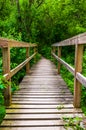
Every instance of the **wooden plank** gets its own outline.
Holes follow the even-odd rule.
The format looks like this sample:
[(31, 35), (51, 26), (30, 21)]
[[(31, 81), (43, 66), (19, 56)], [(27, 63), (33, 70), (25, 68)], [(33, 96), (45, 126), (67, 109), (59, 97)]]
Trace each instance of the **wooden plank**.
[(54, 97), (55, 99), (58, 98), (73, 98), (73, 95), (68, 94), (70, 95), (61, 95), (63, 94), (59, 95), (55, 94), (57, 95), (49, 95), (51, 96), (47, 95), (42, 95), (44, 96), (40, 95), (34, 95), (36, 96), (32, 95), (24, 95), (20, 94), (22, 95), (14, 95), (13, 94), (12, 99), (17, 98), (27, 98), (32, 99), (36, 98), (34, 99), (40, 98), (44, 98), (42, 99), (48, 98), (52, 99), (51, 98), (53, 99)]
[[(63, 91), (69, 90), (63, 86), (63, 88), (62, 90), (62, 87), (52, 88), (47, 87), (49, 88), (45, 87), (43, 88), (33, 88), (35, 87), (30, 88), (32, 87), (28, 88), (30, 86), (25, 85), (26, 88), (24, 88), (24, 85), (22, 86), (21, 87), (22, 90), (18, 91), (21, 92), (23, 90), (25, 91), (23, 92), (27, 91), (30, 92), (27, 90), (31, 89), (29, 90), (37, 90), (38, 89), (38, 91), (51, 90), (49, 92), (53, 91), (58, 90), (58, 93), (60, 91), (61, 92), (63, 90), (65, 90)], [(41, 85), (41, 87), (42, 87), (42, 86)], [(67, 92), (68, 92), (69, 91), (67, 91)]]
[(62, 117), (67, 117), (65, 118), (69, 117), (67, 118), (73, 118), (77, 116), (83, 118), (84, 116), (84, 114), (78, 113), (69, 113), (65, 114), (63, 113), (61, 114), (7, 114), (4, 119), (7, 120), (55, 120), (62, 119)]
[(71, 104), (74, 102), (69, 100), (69, 101), (63, 101), (61, 100), (57, 102), (56, 101), (54, 102), (34, 102), (30, 101), (32, 102), (28, 101), (12, 101), (14, 105), (15, 104), (23, 104), (28, 105), (26, 104), (31, 105), (57, 105), (61, 103), (62, 104), (69, 104), (70, 101), (70, 105)]
[(81, 99), (81, 83), (77, 80), (76, 76), (77, 72), (80, 72), (81, 74), (82, 70), (82, 66), (83, 52), (83, 45), (76, 45), (75, 52), (75, 72), (74, 85), (74, 107), (78, 107), (76, 108), (80, 107)]
[(23, 100), (28, 101), (45, 101), (45, 102), (47, 101), (51, 102), (49, 101), (54, 101), (63, 100), (61, 101), (66, 100), (73, 100), (73, 98), (72, 97), (68, 98), (70, 97), (65, 97), (63, 98), (65, 99), (61, 99), (64, 97), (60, 97), (56, 98), (55, 97), (53, 98), (48, 97), (46, 98), (29, 98), (25, 97), (21, 98), (20, 96), (20, 98), (18, 97), (16, 98), (12, 98), (13, 101), (21, 101), (21, 100), (25, 101)]
[(65, 130), (63, 126), (48, 126), (46, 127), (47, 126), (36, 127), (38, 126), (34, 127), (35, 126), (31, 127), (18, 127), (14, 126), (16, 127), (10, 126), (12, 127), (2, 127), (1, 130), (35, 130), (33, 129), (38, 130)]
[[(36, 105), (28, 105), (22, 104), (24, 105), (19, 104), (21, 105), (17, 104), (13, 104), (10, 106), (6, 108), (10, 108), (13, 109), (14, 108), (18, 108), (19, 109), (20, 108), (25, 109), (23, 108), (31, 109), (35, 108), (36, 109), (50, 109), (53, 108), (51, 109), (56, 108), (60, 106), (61, 106), (61, 104), (55, 105), (40, 105), (42, 104)], [(69, 109), (74, 108), (73, 105), (74, 104), (64, 104), (64, 109), (68, 108)]]
[(38, 92), (36, 91), (32, 91), (28, 92), (24, 91), (24, 94), (21, 90), (21, 92), (16, 92), (15, 95), (19, 95), (17, 94), (22, 95), (41, 95), (46, 96), (46, 95), (50, 96), (55, 95), (63, 95), (61, 94), (65, 95), (68, 94), (69, 96), (70, 92), (68, 91), (69, 92), (65, 92), (64, 90), (62, 91), (57, 92), (59, 91), (55, 92), (57, 91), (49, 91), (49, 93), (45, 91), (44, 92), (42, 91), (43, 92), (39, 91)]
[(86, 33), (81, 33), (83, 34), (80, 34), (71, 38), (65, 40), (54, 44), (51, 46), (67, 46), (81, 44), (86, 44)]
[[(21, 82), (20, 87), (22, 90), (25, 86), (25, 89), (28, 89), (29, 86), (29, 89), (33, 88), (31, 89), (35, 88), (39, 89), (37, 88), (44, 88), (49, 89), (47, 88), (52, 89), (59, 89), (57, 90), (61, 89), (59, 90), (64, 89), (68, 89), (66, 85), (61, 83), (61, 82), (60, 80), (60, 85), (58, 84), (52, 85), (54, 86), (50, 85), (32, 85), (34, 84), (30, 85), (29, 84), (23, 85)], [(29, 78), (28, 80), (30, 81)], [(37, 81), (39, 81), (38, 79)], [(52, 81), (51, 79), (50, 81)]]
[(76, 70), (67, 63), (61, 59), (53, 53), (51, 54), (62, 64), (74, 75), (75, 71)]
[(62, 126), (63, 125), (63, 121), (61, 120), (35, 120), (37, 121), (33, 120), (32, 121), (28, 120), (17, 120), (11, 121), (13, 120), (6, 120), (8, 121), (4, 120), (1, 125), (2, 127), (2, 125), (5, 126), (13, 126), (18, 127), (16, 126), (27, 127), (35, 127), (39, 126), (37, 127), (42, 126)]
[(76, 109), (72, 108), (74, 109), (60, 109), (62, 110), (56, 109), (8, 109), (7, 108), (6, 113), (20, 113), (25, 114), (25, 113), (29, 114), (33, 113), (31, 114), (37, 114), (35, 113), (42, 114), (48, 114), (53, 113), (51, 114), (57, 113), (61, 114), (60, 113), (62, 114), (63, 113), (67, 114), (65, 113), (70, 113), (68, 114), (73, 113), (77, 113), (75, 112), (80, 113), (82, 113), (81, 109)]

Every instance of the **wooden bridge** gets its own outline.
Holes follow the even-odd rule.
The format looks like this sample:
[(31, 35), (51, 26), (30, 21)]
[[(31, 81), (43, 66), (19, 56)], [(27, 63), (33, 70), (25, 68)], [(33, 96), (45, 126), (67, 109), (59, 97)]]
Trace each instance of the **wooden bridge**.
[[(86, 33), (79, 35), (61, 42), (52, 45), (52, 54), (58, 61), (58, 71), (54, 64), (50, 61), (44, 58), (41, 58), (37, 64), (35, 65), (30, 69), (29, 68), (29, 62), (33, 57), (36, 61), (36, 59), (34, 58), (37, 52), (37, 45), (35, 44), (29, 44), (0, 38), (0, 47), (2, 47), (3, 53), (3, 68), (4, 76), (7, 80), (11, 80), (11, 77), (16, 73), (24, 66), (26, 65), (26, 75), (23, 79), (20, 85), (19, 91), (17, 91), (13, 94), (11, 99), (11, 91), (10, 86), (8, 86), (5, 92), (5, 103), (7, 107), (6, 111), (6, 115), (1, 125), (0, 126), (0, 130), (53, 130), (65, 130), (64, 126), (65, 124), (63, 118), (69, 118), (80, 117), (83, 119), (80, 123), (81, 127), (86, 128), (86, 124), (84, 120), (85, 117), (80, 108), (81, 90), (81, 85), (82, 83), (85, 87), (86, 85), (86, 78), (81, 74), (82, 68), (83, 47), (86, 42)], [(10, 70), (10, 47), (25, 47), (26, 49), (26, 60), (18, 66), (12, 70)], [(71, 66), (61, 59), (61, 52), (62, 46), (68, 46), (70, 45), (74, 45), (75, 47), (75, 68), (71, 67)], [(64, 81), (61, 77), (60, 74), (61, 64), (62, 64), (73, 74), (75, 78), (74, 83), (74, 96), (71, 94)], [(31, 57), (28, 52), (30, 48), (34, 48), (34, 52)], [(58, 56), (55, 54), (57, 46), (58, 48)], [(71, 128), (68, 128), (68, 130), (71, 130)], [(71, 124), (74, 125), (76, 124)]]

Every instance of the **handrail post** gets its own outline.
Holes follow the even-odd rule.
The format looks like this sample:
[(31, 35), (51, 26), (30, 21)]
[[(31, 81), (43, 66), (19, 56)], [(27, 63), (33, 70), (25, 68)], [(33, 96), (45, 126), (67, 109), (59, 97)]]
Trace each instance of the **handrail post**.
[[(53, 50), (52, 50), (55, 55), (56, 52), (56, 48), (57, 47), (53, 46)], [(56, 60), (54, 58), (54, 64)]]
[[(8, 73), (10, 77), (10, 48), (8, 47), (4, 48), (2, 48), (3, 58), (3, 74), (4, 74)], [(4, 91), (4, 101), (6, 106), (9, 106), (11, 103), (11, 85), (10, 85), (6, 87)], [(9, 80), (11, 83), (11, 78)]]
[(57, 52), (56, 51), (56, 47), (53, 47), (53, 53)]
[(82, 70), (82, 65), (83, 51), (83, 45), (78, 45), (78, 43), (75, 47), (75, 72), (74, 85), (74, 106), (75, 108), (79, 108), (80, 107), (81, 97), (81, 84), (76, 78), (77, 71), (78, 72), (80, 72), (81, 74)]
[[(30, 63), (29, 61), (26, 65), (26, 74), (29, 74), (30, 64)], [(29, 47), (27, 47), (26, 50), (26, 58), (29, 58), (30, 54), (29, 53)]]
[[(34, 53), (38, 52), (37, 51), (36, 47), (34, 47)], [(34, 57), (34, 64), (36, 61), (36, 54)]]
[[(63, 48), (59, 46), (58, 49), (58, 57), (61, 58), (61, 50)], [(58, 61), (58, 74), (60, 74), (61, 63)]]

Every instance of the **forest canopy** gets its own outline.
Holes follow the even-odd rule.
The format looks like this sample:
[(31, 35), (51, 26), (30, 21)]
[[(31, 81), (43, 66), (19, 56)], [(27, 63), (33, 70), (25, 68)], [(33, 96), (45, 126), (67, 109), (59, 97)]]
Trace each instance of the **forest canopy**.
[(50, 46), (52, 43), (60, 41), (86, 31), (86, 1), (82, 0), (0, 0), (0, 36), (2, 37), (6, 37), (29, 42), (34, 42), (38, 43), (41, 50), (42, 52), (42, 48), (46, 46)]

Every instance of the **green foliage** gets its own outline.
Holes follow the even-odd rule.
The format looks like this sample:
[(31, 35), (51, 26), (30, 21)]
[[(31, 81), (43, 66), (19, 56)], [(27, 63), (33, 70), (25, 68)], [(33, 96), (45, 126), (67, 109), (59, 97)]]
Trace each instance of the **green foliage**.
[(82, 118), (78, 117), (70, 118), (72, 117), (67, 118), (69, 117), (64, 117), (62, 118), (65, 123), (64, 126), (65, 129), (67, 130), (71, 129), (72, 130), (86, 130), (79, 124), (82, 122)]
[(11, 86), (11, 90), (13, 94), (16, 90), (19, 90), (19, 86), (14, 82), (12, 82)]
[(64, 109), (64, 105), (62, 104), (58, 106), (57, 107), (58, 110)]
[(83, 85), (82, 88), (82, 93), (81, 98), (82, 96), (81, 100), (81, 104), (82, 110), (85, 114), (86, 116), (86, 89)]
[(4, 99), (2, 93), (0, 93), (0, 105), (4, 105)]
[(6, 88), (10, 83), (1, 75), (0, 76), (0, 90), (2, 90)]
[(5, 107), (0, 105), (0, 122), (1, 124), (3, 117), (4, 119), (5, 113), (6, 115)]
[(6, 111), (5, 112), (4, 101), (3, 90), (10, 84), (1, 74), (0, 76), (0, 123), (1, 123), (5, 115)]
[(74, 77), (66, 68), (62, 66), (61, 73), (62, 76), (67, 85), (73, 95), (74, 89)]
[(4, 105), (4, 98), (1, 92), (1, 89), (0, 91), (0, 123), (1, 123), (6, 113)]

